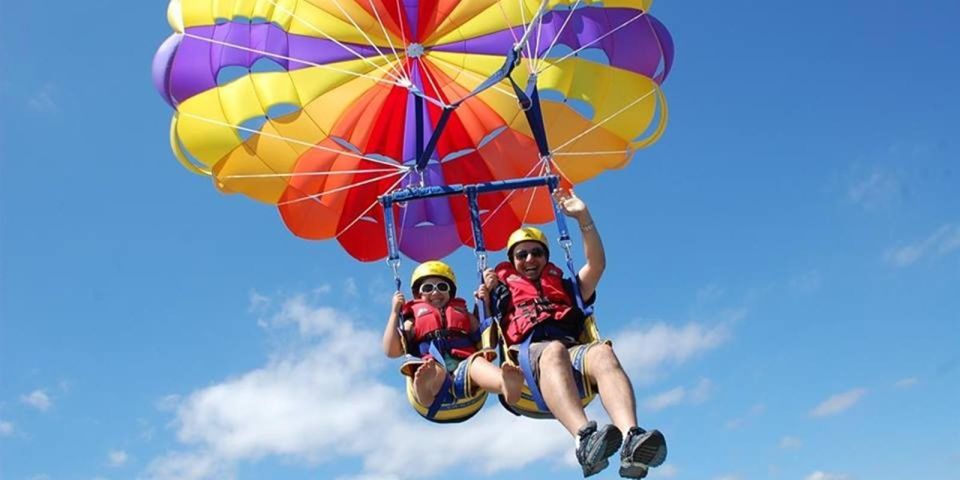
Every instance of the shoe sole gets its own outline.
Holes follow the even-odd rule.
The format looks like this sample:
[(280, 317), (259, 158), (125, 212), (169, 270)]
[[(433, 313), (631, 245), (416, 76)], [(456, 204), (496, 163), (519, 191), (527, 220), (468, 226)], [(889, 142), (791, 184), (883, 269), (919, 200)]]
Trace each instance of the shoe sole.
[(656, 467), (660, 465), (665, 461), (667, 454), (667, 447), (663, 434), (657, 430), (653, 430), (650, 435), (639, 447), (633, 454), (632, 463), (637, 463), (642, 464), (648, 467)]
[(601, 471), (609, 466), (609, 462), (608, 458), (618, 451), (622, 442), (622, 433), (615, 427), (611, 426), (607, 426), (603, 439), (600, 459), (591, 466), (582, 466), (582, 469), (584, 478), (591, 476)]

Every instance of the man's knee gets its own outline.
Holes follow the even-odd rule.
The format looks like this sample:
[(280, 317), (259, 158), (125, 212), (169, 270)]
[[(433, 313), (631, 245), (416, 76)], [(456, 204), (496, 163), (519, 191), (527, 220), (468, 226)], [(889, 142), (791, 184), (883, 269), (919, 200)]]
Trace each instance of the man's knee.
[(603, 343), (591, 347), (588, 353), (588, 364), (595, 375), (613, 371), (622, 370), (620, 363), (610, 344)]
[(540, 355), (540, 360), (541, 368), (544, 366), (566, 366), (570, 364), (569, 353), (566, 346), (562, 343), (557, 341), (550, 341), (543, 349)]

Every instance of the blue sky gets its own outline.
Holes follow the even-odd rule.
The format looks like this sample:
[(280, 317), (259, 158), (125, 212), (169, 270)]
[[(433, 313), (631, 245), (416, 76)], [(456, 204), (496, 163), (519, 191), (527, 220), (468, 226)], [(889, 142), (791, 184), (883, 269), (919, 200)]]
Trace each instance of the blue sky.
[[(634, 381), (641, 424), (663, 429), (670, 443), (670, 458), (651, 478), (706, 480), (867, 480), (903, 478), (957, 480), (960, 470), (960, 147), (957, 136), (960, 110), (960, 3), (931, 0), (913, 3), (844, 1), (816, 6), (801, 2), (658, 2), (652, 11), (670, 28), (677, 44), (676, 67), (666, 85), (672, 118), (665, 137), (622, 171), (611, 172), (576, 189), (589, 202), (611, 261), (600, 287), (599, 320)], [(336, 244), (299, 241), (285, 230), (274, 209), (239, 197), (226, 197), (176, 164), (165, 141), (171, 113), (149, 82), (152, 53), (168, 34), (164, 2), (6, 2), (0, 44), (0, 263), (0, 478), (11, 480), (265, 478), (579, 478), (570, 439), (555, 423), (513, 418), (492, 401), (477, 419), (455, 427), (424, 423), (405, 403), (397, 367), (377, 350), (391, 288), (386, 266), (354, 262)], [(472, 254), (463, 250), (450, 259), (462, 278), (471, 278)], [(617, 478), (613, 467), (596, 478)]]

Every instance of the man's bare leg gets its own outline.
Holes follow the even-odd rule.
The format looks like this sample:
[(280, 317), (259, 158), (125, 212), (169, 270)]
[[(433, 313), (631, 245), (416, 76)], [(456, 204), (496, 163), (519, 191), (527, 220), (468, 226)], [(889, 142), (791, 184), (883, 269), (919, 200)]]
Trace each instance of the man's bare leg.
[(545, 402), (553, 415), (573, 436), (577, 438), (578, 430), (586, 424), (587, 420), (572, 373), (572, 366), (566, 346), (559, 342), (550, 342), (543, 350), (539, 360), (539, 386)]
[(612, 348), (606, 344), (599, 344), (590, 348), (586, 355), (586, 373), (596, 381), (599, 394), (604, 407), (614, 424), (626, 435), (630, 428), (637, 426), (636, 413), (636, 404), (633, 389), (629, 379), (620, 364)]

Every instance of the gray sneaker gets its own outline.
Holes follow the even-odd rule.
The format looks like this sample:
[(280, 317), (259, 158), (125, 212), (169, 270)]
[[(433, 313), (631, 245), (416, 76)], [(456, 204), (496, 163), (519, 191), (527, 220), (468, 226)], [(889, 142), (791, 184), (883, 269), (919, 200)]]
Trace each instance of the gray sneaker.
[(649, 467), (657, 467), (665, 461), (667, 454), (667, 447), (663, 434), (656, 429), (648, 432), (638, 427), (632, 427), (629, 432), (621, 450), (621, 464), (619, 472), (621, 477), (636, 479), (644, 478), (647, 474)]
[(576, 456), (582, 468), (584, 477), (588, 477), (601, 471), (609, 465), (608, 457), (614, 454), (620, 446), (622, 441), (622, 435), (618, 428), (612, 425), (606, 425), (598, 429), (595, 421), (590, 421), (578, 431), (578, 439), (576, 451)]

